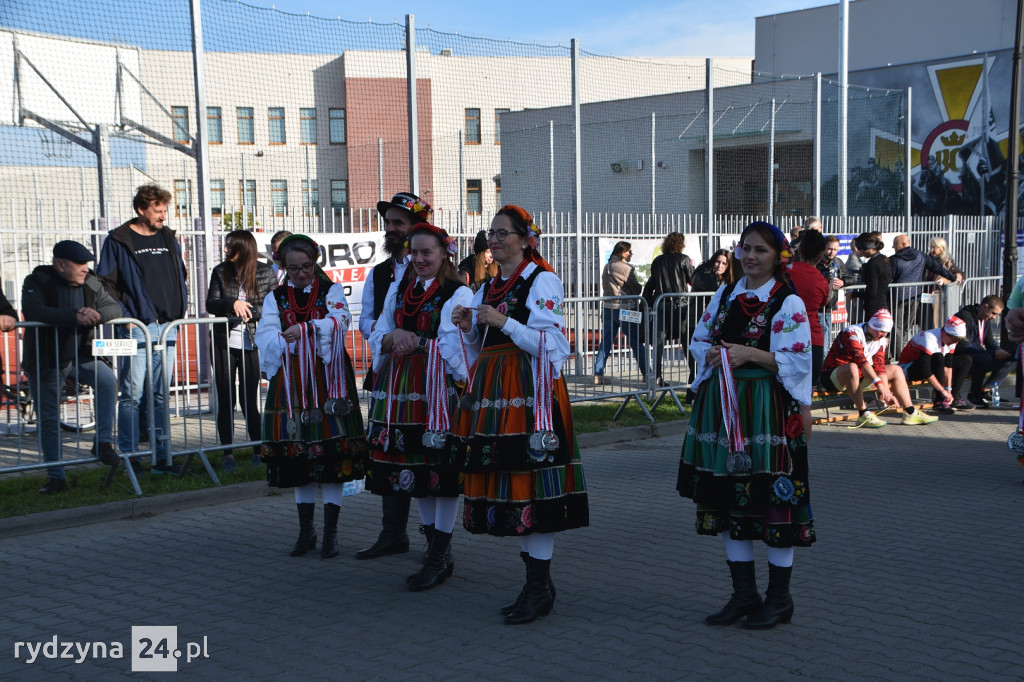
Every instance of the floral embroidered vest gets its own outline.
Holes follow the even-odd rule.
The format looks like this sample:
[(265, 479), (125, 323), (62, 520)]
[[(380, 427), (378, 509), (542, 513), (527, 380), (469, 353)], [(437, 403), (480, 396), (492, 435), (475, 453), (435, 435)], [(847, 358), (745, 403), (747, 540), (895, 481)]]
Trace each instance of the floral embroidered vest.
[[(316, 302), (311, 310), (305, 314), (292, 310), (288, 295), (289, 286), (287, 283), (276, 288), (273, 293), (280, 312), (282, 330), (297, 324), (311, 320), (326, 318), (327, 313), (326, 298), (329, 290), (333, 284), (329, 278), (318, 273), (317, 277), (319, 282)], [(308, 295), (295, 288), (294, 297), (297, 305), (304, 306), (308, 299)]]
[(445, 280), (440, 284), (431, 298), (427, 300), (414, 312), (415, 306), (406, 305), (407, 294), (415, 287), (417, 279), (410, 265), (397, 288), (397, 293), (394, 323), (395, 327), (416, 333), (419, 336), (431, 339), (436, 338), (441, 320), (441, 312), (444, 305), (462, 285), (459, 281)]
[[(530, 276), (525, 278), (520, 276), (517, 281), (501, 299), (490, 303), (487, 297), (495, 279), (488, 279), (483, 286), (484, 296), (483, 300), (485, 304), (491, 305), (504, 315), (525, 325), (529, 318), (529, 294), (534, 282), (539, 274), (544, 271), (538, 266)], [(498, 330), (491, 329), (484, 341), (484, 347), (509, 343), (509, 337), (503, 333), (494, 333)], [(478, 325), (478, 332), (483, 335), (485, 325)]]
[[(739, 297), (730, 302), (726, 302), (735, 288), (735, 284), (728, 285), (723, 292), (718, 309), (713, 320), (711, 332), (711, 341), (713, 345), (721, 341), (746, 345), (770, 352), (771, 334), (771, 320), (777, 314), (786, 298), (794, 293), (793, 289), (783, 282), (764, 306), (758, 306), (761, 310), (753, 317), (749, 316), (738, 301)], [(749, 363), (743, 367), (758, 368), (755, 364)]]

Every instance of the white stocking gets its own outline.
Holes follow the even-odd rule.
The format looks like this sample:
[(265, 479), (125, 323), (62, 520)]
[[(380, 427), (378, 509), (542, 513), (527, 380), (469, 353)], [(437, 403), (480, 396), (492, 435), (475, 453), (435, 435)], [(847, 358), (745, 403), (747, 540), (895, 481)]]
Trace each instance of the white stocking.
[(422, 525), (429, 526), (435, 525), (436, 521), (436, 507), (435, 498), (431, 497), (416, 498), (418, 510)]
[(734, 540), (727, 535), (723, 535), (728, 560), (732, 562), (751, 562), (754, 560), (753, 549), (753, 542), (750, 540)]
[(778, 548), (768, 547), (767, 550), (769, 563), (778, 567), (792, 567), (794, 559), (794, 547)]
[(315, 503), (316, 499), (317, 483), (310, 483), (306, 485), (294, 488), (295, 504), (308, 504)]
[(550, 560), (553, 555), (554, 533), (534, 533), (526, 536), (527, 544), (527, 550), (530, 556), (536, 559), (545, 560)]
[(324, 504), (333, 504), (341, 507), (343, 494), (343, 485), (336, 483), (324, 483), (322, 486), (322, 495)]
[(459, 497), (439, 497), (434, 499), (436, 504), (435, 523), (436, 530), (446, 533), (452, 534), (457, 517), (459, 500)]

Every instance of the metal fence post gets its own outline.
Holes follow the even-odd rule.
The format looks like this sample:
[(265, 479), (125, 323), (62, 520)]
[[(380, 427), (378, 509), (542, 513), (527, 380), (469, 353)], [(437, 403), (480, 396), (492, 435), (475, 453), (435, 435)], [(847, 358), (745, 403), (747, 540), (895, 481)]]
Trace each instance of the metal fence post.
[(813, 166), (814, 200), (814, 216), (821, 216), (821, 154), (822, 132), (821, 122), (822, 104), (822, 78), (819, 71), (815, 76), (815, 128)]
[(419, 195), (418, 137), (418, 117), (416, 71), (416, 61), (415, 52), (416, 48), (415, 37), (414, 14), (406, 14), (406, 49), (408, 113), (409, 170), (410, 192)]
[(904, 148), (904, 178), (905, 210), (906, 229), (909, 234), (911, 229), (912, 219), (912, 186), (910, 172), (912, 160), (912, 88), (908, 87), (906, 91), (905, 108), (906, 114)]
[(707, 122), (706, 131), (706, 159), (705, 157), (707, 228), (707, 254), (712, 251), (712, 234), (715, 222), (714, 215), (714, 172), (713, 155), (714, 151), (713, 134), (714, 125), (713, 60), (709, 57), (706, 61), (706, 99), (705, 106)]

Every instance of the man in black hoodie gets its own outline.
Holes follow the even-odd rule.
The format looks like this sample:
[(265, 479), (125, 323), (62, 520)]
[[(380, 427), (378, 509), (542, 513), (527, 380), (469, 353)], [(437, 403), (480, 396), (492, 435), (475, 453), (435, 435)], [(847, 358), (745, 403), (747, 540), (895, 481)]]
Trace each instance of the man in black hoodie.
[(893, 243), (895, 254), (889, 259), (893, 274), (890, 286), (890, 296), (895, 304), (893, 310), (895, 323), (892, 348), (901, 350), (916, 333), (915, 327), (918, 315), (919, 300), (922, 292), (922, 287), (904, 286), (891, 286), (893, 285), (926, 281), (926, 272), (932, 272), (951, 281), (960, 281), (958, 277), (933, 257), (911, 246), (909, 235), (902, 234), (895, 237)]

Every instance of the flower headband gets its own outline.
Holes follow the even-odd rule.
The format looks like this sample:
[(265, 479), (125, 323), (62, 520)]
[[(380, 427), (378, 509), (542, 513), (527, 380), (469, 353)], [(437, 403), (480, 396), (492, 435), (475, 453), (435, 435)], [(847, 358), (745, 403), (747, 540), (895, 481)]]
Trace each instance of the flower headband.
[(291, 234), (280, 242), (277, 249), (271, 255), (272, 260), (279, 264), (281, 263), (281, 253), (282, 249), (285, 245), (298, 240), (309, 242), (318, 252), (319, 250), (319, 246), (315, 240), (303, 234)]
[(527, 227), (527, 240), (531, 249), (537, 250), (539, 243), (539, 238), (542, 233), (540, 229), (533, 220), (532, 216), (524, 209), (516, 205), (509, 204), (502, 207), (497, 213), (502, 214), (506, 213), (516, 215)]
[(428, 203), (422, 200), (414, 200), (410, 198), (399, 202), (402, 206), (411, 212), (422, 218), (427, 219), (432, 215), (432, 209)]
[(434, 225), (425, 222), (414, 225), (409, 232), (404, 246), (408, 250), (413, 235), (418, 232), (427, 232), (437, 237), (441, 242), (449, 259), (454, 259), (458, 253), (456, 241), (444, 230)]

